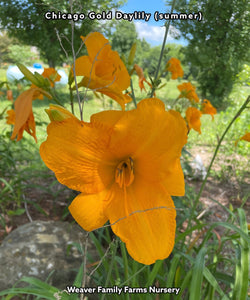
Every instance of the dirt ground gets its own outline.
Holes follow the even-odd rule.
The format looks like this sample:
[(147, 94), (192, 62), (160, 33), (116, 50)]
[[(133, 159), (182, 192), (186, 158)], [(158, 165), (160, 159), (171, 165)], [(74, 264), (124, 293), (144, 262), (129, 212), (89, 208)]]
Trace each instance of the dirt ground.
[[(211, 217), (211, 221), (225, 221), (227, 216), (224, 209), (218, 204), (211, 199), (214, 199), (228, 208), (230, 204), (235, 208), (241, 207), (243, 200), (245, 203), (243, 207), (245, 209), (248, 222), (249, 224), (250, 222), (250, 165), (249, 158), (243, 157), (237, 154), (234, 154), (229, 157), (225, 157), (220, 151), (212, 166), (212, 171), (221, 175), (220, 180), (213, 177), (209, 176), (200, 199), (204, 206), (204, 210), (212, 212)], [(200, 156), (204, 165), (207, 170), (213, 156), (213, 152), (211, 152), (209, 147), (197, 147), (192, 147), (191, 153), (193, 157)], [(237, 166), (234, 163), (241, 160), (246, 172), (243, 179), (239, 180), (235, 174)], [(195, 190), (198, 193), (200, 189), (202, 182), (201, 180), (188, 180), (188, 182)], [(223, 167), (225, 171), (220, 171)]]

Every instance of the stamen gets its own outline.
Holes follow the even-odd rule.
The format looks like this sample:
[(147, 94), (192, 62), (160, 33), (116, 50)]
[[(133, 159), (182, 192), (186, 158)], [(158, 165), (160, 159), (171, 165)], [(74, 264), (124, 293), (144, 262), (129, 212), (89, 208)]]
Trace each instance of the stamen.
[(120, 188), (126, 187), (130, 185), (133, 182), (134, 178), (134, 163), (132, 158), (130, 157), (127, 159), (119, 163), (116, 169), (115, 180), (119, 185)]

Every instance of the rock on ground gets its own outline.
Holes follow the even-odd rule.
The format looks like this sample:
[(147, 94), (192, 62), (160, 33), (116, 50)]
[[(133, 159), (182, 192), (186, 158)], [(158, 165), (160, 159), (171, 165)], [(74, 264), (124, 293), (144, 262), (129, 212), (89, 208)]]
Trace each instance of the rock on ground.
[[(74, 245), (74, 243), (81, 244), (84, 249), (85, 233), (78, 225), (65, 222), (49, 221), (35, 221), (19, 227), (8, 235), (1, 244), (0, 249), (0, 291), (13, 286), (23, 276), (35, 277), (44, 281), (49, 277), (48, 283), (60, 289), (65, 289), (67, 285), (72, 285), (76, 275), (83, 260), (83, 256)], [(88, 253), (87, 257), (92, 257), (95, 261), (99, 259), (94, 246), (88, 238)]]

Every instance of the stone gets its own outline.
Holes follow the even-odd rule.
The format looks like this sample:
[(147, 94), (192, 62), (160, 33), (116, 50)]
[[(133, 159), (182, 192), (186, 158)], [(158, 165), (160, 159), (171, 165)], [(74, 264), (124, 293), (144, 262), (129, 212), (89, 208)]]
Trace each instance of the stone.
[[(3, 241), (0, 247), (0, 291), (12, 287), (22, 276), (35, 277), (44, 281), (49, 278), (48, 283), (62, 290), (67, 286), (73, 284), (75, 277), (83, 260), (83, 256), (78, 250), (74, 243), (81, 245), (84, 249), (84, 244), (86, 232), (77, 225), (65, 222), (53, 221), (35, 221), (19, 227), (9, 234)], [(88, 241), (87, 262), (89, 263), (94, 262), (100, 259), (95, 248), (89, 237)], [(23, 286), (28, 285), (24, 282)]]

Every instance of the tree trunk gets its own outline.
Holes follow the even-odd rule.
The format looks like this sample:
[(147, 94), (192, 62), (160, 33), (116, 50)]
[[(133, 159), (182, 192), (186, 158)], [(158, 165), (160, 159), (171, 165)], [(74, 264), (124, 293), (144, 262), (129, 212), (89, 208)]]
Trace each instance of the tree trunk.
[(48, 64), (50, 68), (55, 68), (55, 63), (53, 59), (49, 58), (47, 58)]

